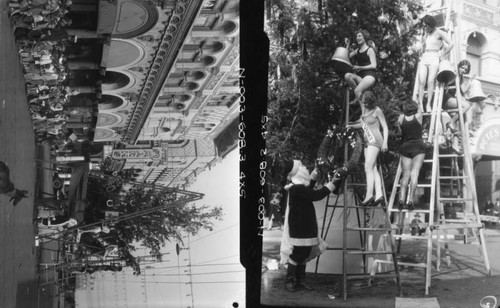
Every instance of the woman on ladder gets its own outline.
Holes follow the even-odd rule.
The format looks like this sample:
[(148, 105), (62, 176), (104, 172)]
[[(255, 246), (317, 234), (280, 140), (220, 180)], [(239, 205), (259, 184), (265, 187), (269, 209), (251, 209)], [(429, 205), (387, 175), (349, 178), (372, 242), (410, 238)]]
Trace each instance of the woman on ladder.
[[(370, 33), (365, 30), (361, 29), (356, 32), (356, 41), (359, 47), (355, 50), (349, 53), (349, 58), (355, 59), (353, 60), (357, 64), (353, 66), (355, 73), (349, 72), (344, 75), (345, 80), (354, 92), (355, 99), (349, 104), (353, 104), (359, 101), (362, 93), (375, 85), (377, 78), (376, 70), (377, 66), (376, 53), (375, 46), (372, 40), (370, 40)], [(350, 45), (350, 39), (345, 39), (348, 46)]]
[[(400, 147), (401, 163), (403, 174), (401, 180), (401, 184), (399, 204), (399, 210), (406, 208), (411, 212), (414, 208), (414, 195), (418, 182), (418, 177), (425, 157), (426, 147), (422, 138), (422, 109), (412, 100), (408, 100), (403, 107), (403, 114), (400, 115), (397, 122), (401, 132), (402, 143)], [(410, 184), (410, 188), (407, 196), (408, 184)]]
[[(434, 85), (439, 66), (440, 61), (446, 58), (453, 46), (453, 44), (451, 40), (445, 32), (437, 28), (436, 20), (431, 15), (426, 15), (422, 18), (425, 34), (423, 48), (423, 53), (418, 66), (418, 102), (423, 109), (424, 103), (424, 95), (425, 87), (427, 87), (427, 98), (426, 111), (431, 112), (432, 103), (432, 98), (434, 91)], [(443, 49), (443, 42), (447, 44)]]
[[(388, 126), (384, 115), (381, 109), (377, 106), (377, 100), (375, 94), (370, 91), (366, 91), (361, 95), (360, 100), (362, 107), (362, 113), (361, 118), (357, 123), (347, 125), (347, 127), (358, 128), (362, 128), (364, 132), (365, 144), (364, 154), (365, 158), (366, 190), (366, 194), (361, 206), (376, 206), (384, 200), (382, 188), (382, 179), (377, 167), (377, 159), (380, 151), (385, 152), (388, 148)], [(382, 133), (379, 131), (382, 126)], [(375, 189), (375, 196), (372, 194)]]
[[(458, 130), (459, 114), (457, 111), (458, 105), (457, 92), (457, 87), (456, 82), (451, 82), (445, 89), (443, 97), (443, 109), (447, 112), (451, 119), (443, 129), (452, 137), (452, 143), (451, 147), (452, 151), (459, 155), (463, 154), (463, 153), (459, 146), (459, 137)], [(464, 78), (471, 71), (471, 63), (467, 60), (463, 60), (458, 63), (457, 67), (459, 82), (459, 90), (461, 95), (464, 99), (462, 106), (462, 113), (465, 115), (467, 111), (471, 108), (472, 104), (469, 104), (465, 97), (469, 97), (470, 83), (472, 78), (468, 80)]]

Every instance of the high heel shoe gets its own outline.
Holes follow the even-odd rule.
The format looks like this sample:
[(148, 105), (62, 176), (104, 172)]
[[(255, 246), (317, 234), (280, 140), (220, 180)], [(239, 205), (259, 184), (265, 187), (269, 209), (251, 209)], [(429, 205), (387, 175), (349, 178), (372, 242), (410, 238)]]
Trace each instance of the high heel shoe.
[(410, 201), (406, 203), (406, 205), (408, 209), (408, 211), (413, 211), (415, 207), (412, 201)]
[(372, 206), (376, 206), (381, 203), (384, 202), (384, 197), (382, 196), (380, 197), (373, 201), (374, 202), (370, 205)]
[(399, 204), (398, 208), (400, 212), (401, 211), (405, 208), (405, 205), (403, 200), (399, 200)]
[(372, 206), (374, 201), (374, 197), (373, 196), (367, 200), (366, 201), (361, 203), (360, 206), (366, 207), (367, 206)]

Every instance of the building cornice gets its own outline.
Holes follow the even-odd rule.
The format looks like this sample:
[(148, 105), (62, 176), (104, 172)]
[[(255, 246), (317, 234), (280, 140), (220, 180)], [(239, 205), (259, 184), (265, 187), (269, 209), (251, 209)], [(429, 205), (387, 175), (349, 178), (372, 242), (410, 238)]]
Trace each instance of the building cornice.
[(463, 3), (462, 11), (462, 15), (461, 17), (465, 20), (469, 21), (479, 26), (483, 26), (488, 28), (497, 29), (499, 21), (497, 17), (496, 19), (494, 15), (498, 14), (498, 10), (494, 9), (494, 8), (479, 4), (467, 1)]
[(163, 85), (166, 78), (174, 63), (193, 22), (197, 15), (202, 5), (202, 1), (179, 0), (167, 24), (158, 49), (152, 61), (153, 61), (144, 83), (140, 91), (139, 98), (128, 123), (125, 136), (122, 137), (124, 142), (131, 143), (135, 143), (146, 120), (158, 96), (163, 90)]

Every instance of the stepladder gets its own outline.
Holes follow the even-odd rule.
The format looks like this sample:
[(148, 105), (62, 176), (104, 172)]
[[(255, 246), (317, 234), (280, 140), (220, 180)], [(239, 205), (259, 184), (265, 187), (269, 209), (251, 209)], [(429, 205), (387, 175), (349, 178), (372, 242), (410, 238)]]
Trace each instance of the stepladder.
[[(391, 225), (387, 209), (386, 197), (384, 192), (383, 201), (376, 205), (363, 205), (361, 196), (366, 188), (365, 179), (358, 173), (352, 173), (346, 180), (344, 184), (345, 191), (350, 192), (354, 195), (353, 202), (344, 202), (343, 209), (343, 299), (347, 299), (348, 286), (348, 281), (353, 280), (366, 279), (369, 286), (373, 281), (379, 279), (394, 280), (399, 296), (402, 296), (402, 292), (400, 274), (396, 254), (396, 250), (392, 236), (394, 230)], [(355, 257), (362, 258), (363, 270), (358, 273), (350, 273), (348, 265), (349, 259)], [(360, 244), (357, 248), (352, 245), (350, 240), (353, 233), (359, 235), (360, 240)], [(357, 220), (349, 219), (349, 214), (356, 213)], [(379, 174), (382, 175), (381, 167), (379, 166)], [(392, 263), (388, 267), (387, 263)]]
[(440, 270), (442, 259), (442, 244), (444, 244), (444, 259), (449, 267), (452, 261), (452, 256), (449, 247), (449, 243), (470, 243), (475, 242), (478, 246), (486, 271), (489, 275), (490, 271), (483, 226), (479, 216), (473, 161), (470, 149), (468, 128), (464, 120), (462, 107), (464, 98), (457, 94), (458, 105), (456, 110), (447, 110), (458, 113), (458, 119), (455, 124), (455, 132), (451, 138), (460, 137), (463, 150), (459, 151), (442, 146), (441, 141), (449, 137), (443, 121), (444, 115), (441, 109), (444, 87), (444, 83), (439, 83), (436, 88), (430, 115), (430, 124), (427, 142), (431, 147), (426, 155), (417, 187), (422, 192), (418, 194), (419, 206), (415, 210), (400, 209), (398, 205), (398, 192), (401, 188), (400, 181), (403, 171), (400, 163), (396, 172), (396, 177), (389, 202), (389, 210), (393, 215), (393, 225), (397, 226), (398, 232), (394, 237), (397, 241), (398, 253), (401, 254), (401, 245), (403, 241), (414, 240), (423, 240), (426, 244), (425, 257), (415, 262), (399, 262), (403, 265), (425, 268), (425, 294), (428, 295), (430, 290), (433, 264), (433, 250), (436, 249), (435, 262), (436, 270)]
[[(373, 176), (378, 176), (383, 199), (379, 204), (366, 205), (361, 197), (363, 195), (368, 196), (366, 174), (363, 172), (351, 172), (344, 182), (344, 191), (347, 192), (351, 191), (354, 196), (353, 203), (344, 202), (343, 207), (343, 237), (342, 241), (343, 245), (342, 250), (343, 288), (343, 299), (347, 301), (348, 281), (351, 280), (366, 279), (369, 286), (374, 279), (394, 279), (396, 284), (399, 296), (402, 296), (402, 290), (399, 269), (397, 262), (395, 247), (392, 237), (392, 228), (387, 210), (387, 198), (385, 191), (382, 169), (378, 158), (376, 168), (379, 172)], [(348, 263), (349, 259), (354, 257), (361, 257), (363, 266), (361, 273), (348, 273)], [(392, 260), (393, 264), (392, 268), (386, 268), (387, 271), (376, 273), (375, 269), (377, 266), (376, 260)], [(360, 243), (359, 247), (353, 247), (350, 243), (349, 238), (352, 233), (359, 235)], [(373, 249), (373, 244), (378, 240), (379, 244), (386, 236), (389, 240), (389, 245), (385, 247), (378, 246), (376, 250)], [(357, 219), (354, 224), (350, 224), (348, 218), (351, 210), (355, 211)], [(348, 106), (346, 109), (346, 120), (350, 119)], [(346, 106), (349, 101), (349, 91), (346, 96)]]

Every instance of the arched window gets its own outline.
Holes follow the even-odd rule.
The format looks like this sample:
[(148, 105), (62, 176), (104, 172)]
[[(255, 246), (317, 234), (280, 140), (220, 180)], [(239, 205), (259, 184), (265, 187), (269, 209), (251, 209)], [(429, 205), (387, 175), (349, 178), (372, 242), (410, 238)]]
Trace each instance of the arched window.
[(126, 39), (135, 37), (145, 33), (155, 26), (159, 18), (158, 10), (152, 1), (145, 1), (125, 0), (119, 2), (118, 14), (119, 18), (113, 30), (112, 37)]
[(467, 54), (467, 58), (471, 63), (471, 69), (470, 74), (473, 75), (481, 76), (482, 71), (481, 64), (481, 60), (485, 44), (486, 44), (486, 39), (484, 35), (479, 32), (475, 31), (470, 34), (467, 40), (467, 48), (466, 52)]
[(102, 97), (102, 102), (100, 103), (99, 104), (100, 109), (106, 110), (108, 109), (112, 109), (120, 107), (123, 103), (123, 99), (122, 99), (119, 97), (112, 95), (103, 94)]
[(106, 71), (106, 73), (102, 81), (102, 89), (106, 91), (110, 91), (122, 88), (128, 85), (131, 81), (130, 77), (120, 72), (110, 71)]

